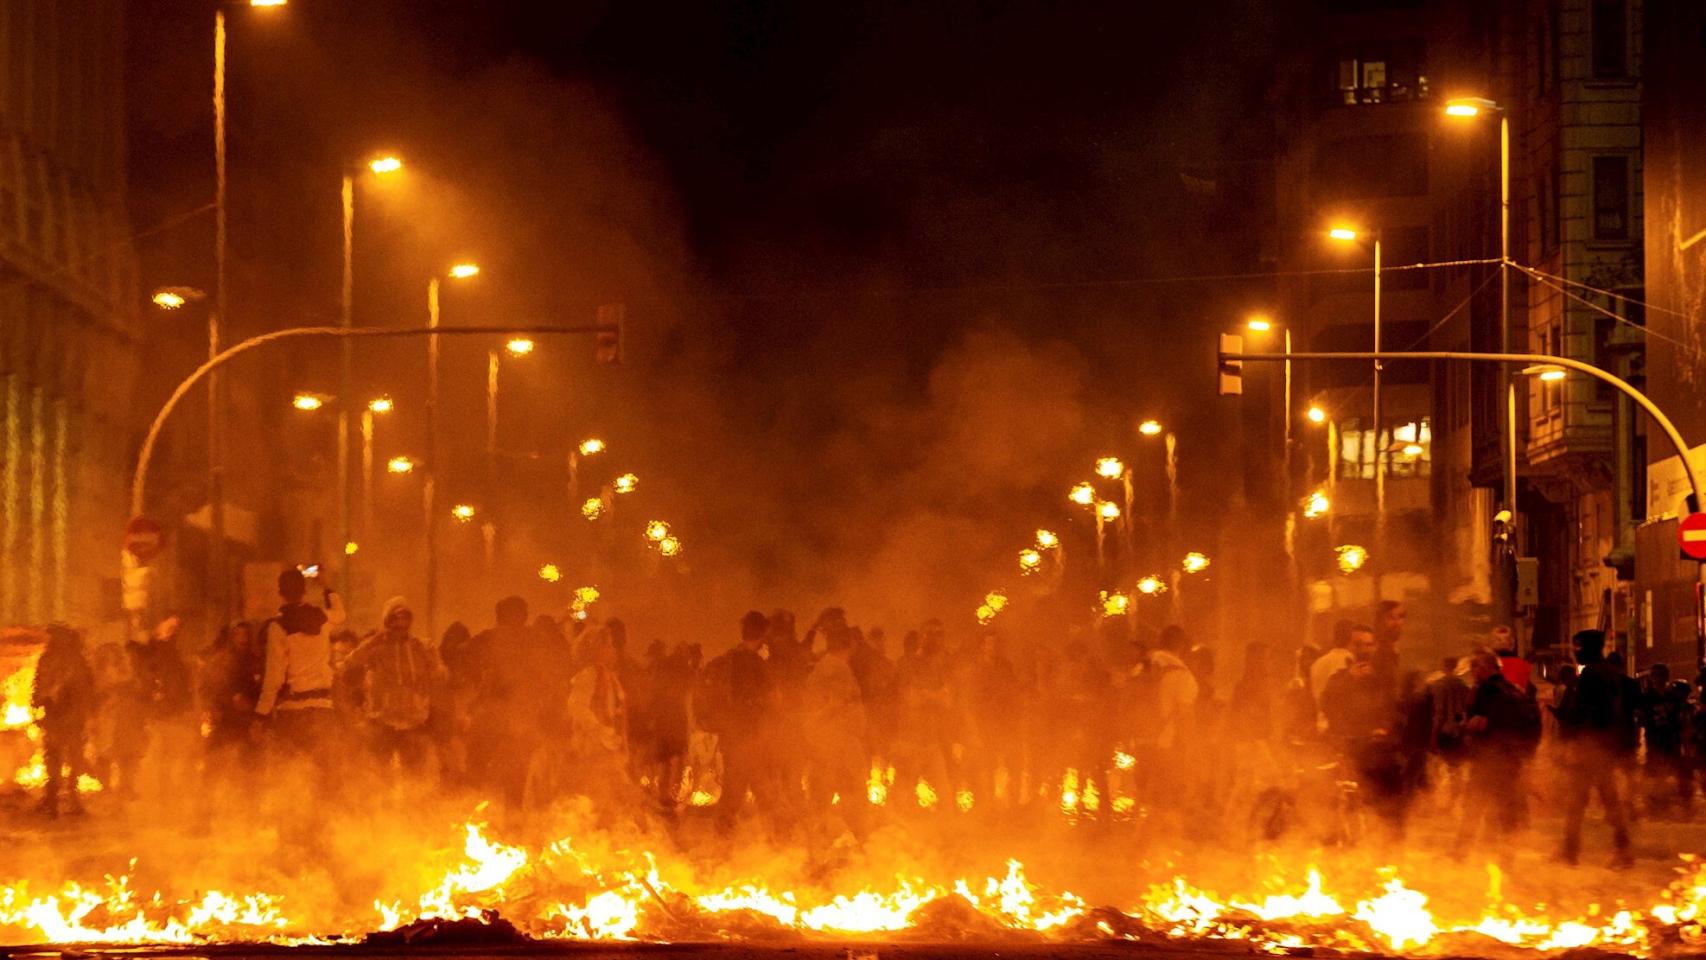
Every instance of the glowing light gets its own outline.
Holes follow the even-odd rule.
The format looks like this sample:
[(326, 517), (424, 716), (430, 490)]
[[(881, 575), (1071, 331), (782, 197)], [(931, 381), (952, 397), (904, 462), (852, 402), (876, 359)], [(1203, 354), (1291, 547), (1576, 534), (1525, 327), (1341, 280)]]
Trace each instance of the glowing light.
[(344, 553), (348, 556), (353, 556), (359, 551), (359, 544), (354, 541), (348, 541), (344, 546)]
[(986, 604), (980, 606), (976, 609), (975, 614), (977, 621), (980, 625), (986, 625), (992, 621), (996, 615), (996, 611)]
[(1042, 556), (1038, 549), (1028, 548), (1019, 552), (1018, 558), (1022, 575), (1029, 575), (1036, 572), (1041, 568)]
[(368, 410), (375, 414), (379, 414), (391, 412), (394, 408), (394, 402), (389, 396), (381, 396), (370, 401), (367, 405)]
[(1047, 529), (1038, 529), (1036, 532), (1036, 538), (1035, 543), (1037, 548), (1043, 550), (1053, 549), (1059, 546), (1059, 537), (1055, 532)]
[(1347, 544), (1334, 548), (1337, 556), (1337, 565), (1342, 572), (1348, 574), (1358, 571), (1365, 565), (1368, 559), (1368, 551), (1360, 545)]
[(636, 475), (632, 473), (626, 473), (616, 478), (613, 482), (612, 486), (614, 491), (619, 494), (626, 494), (634, 492), (637, 488), (638, 483), (638, 479)]
[(599, 590), (594, 586), (582, 586), (575, 589), (575, 602), (579, 604), (590, 604), (598, 601), (601, 597)]
[(185, 297), (178, 293), (170, 290), (163, 290), (154, 294), (151, 299), (154, 304), (165, 310), (174, 310), (180, 308), (187, 302)]
[(1348, 227), (1341, 226), (1332, 228), (1328, 231), (1328, 235), (1331, 239), (1341, 241), (1353, 241), (1357, 240), (1360, 234), (1356, 229)]
[(387, 464), (387, 471), (393, 474), (408, 474), (413, 472), (416, 466), (416, 462), (411, 457), (399, 455), (390, 459)]
[(1146, 596), (1155, 596), (1167, 591), (1166, 582), (1160, 576), (1152, 574), (1144, 577), (1137, 582), (1136, 587), (1138, 592)]
[(1446, 116), (1456, 118), (1475, 118), (1485, 111), (1493, 111), (1498, 109), (1498, 104), (1489, 99), (1476, 97), (1461, 97), (1447, 100), (1443, 111)]
[(1327, 418), (1327, 414), (1325, 410), (1318, 406), (1311, 406), (1306, 412), (1306, 416), (1309, 421), (1315, 424), (1319, 424), (1324, 423)]
[(472, 520), (476, 514), (475, 508), (469, 504), (456, 504), (451, 509), (451, 515), (459, 522), (467, 522)]
[(1330, 509), (1331, 503), (1325, 492), (1321, 490), (1316, 490), (1304, 502), (1304, 514), (1306, 518), (1313, 519), (1325, 515)]
[(368, 165), (371, 172), (382, 175), (397, 172), (402, 168), (403, 164), (399, 157), (388, 155), (372, 160)]
[(532, 339), (521, 337), (507, 340), (505, 348), (512, 356), (524, 356), (533, 352), (535, 348), (535, 343)]
[(1138, 427), (1138, 432), (1142, 435), (1148, 437), (1153, 437), (1159, 435), (1163, 432), (1163, 425), (1158, 421), (1153, 419), (1149, 419), (1141, 422)]
[(1098, 476), (1111, 479), (1120, 477), (1124, 472), (1124, 465), (1118, 457), (1100, 457), (1096, 463), (1096, 471)]
[(453, 265), (449, 270), (449, 276), (454, 279), (469, 279), (480, 275), (480, 268), (476, 263), (464, 262)]
[(1131, 598), (1123, 592), (1113, 592), (1101, 591), (1098, 596), (1098, 600), (1103, 617), (1112, 617), (1123, 616), (1129, 612), (1131, 605)]
[(550, 583), (555, 583), (561, 581), (562, 575), (560, 568), (556, 565), (552, 563), (544, 563), (538, 569), (538, 575), (541, 580)]
[(1568, 375), (1566, 370), (1559, 368), (1551, 368), (1543, 371), (1539, 373), (1539, 379), (1543, 382), (1557, 382), (1565, 380)]
[(1134, 769), (1136, 765), (1136, 759), (1134, 755), (1116, 749), (1113, 759), (1115, 769), (1123, 771)]
[(602, 439), (594, 438), (590, 438), (581, 442), (578, 447), (579, 453), (583, 456), (591, 456), (603, 452), (606, 448), (606, 444)]
[(985, 598), (985, 604), (998, 613), (1004, 609), (1009, 602), (1006, 594), (1003, 591), (997, 590), (988, 593)]
[(1413, 457), (1418, 457), (1424, 452), (1424, 448), (1421, 444), (1413, 442), (1405, 445), (1402, 449), (1402, 453), (1406, 456)]
[(666, 536), (658, 542), (658, 548), (661, 555), (665, 557), (674, 557), (680, 555), (682, 548), (682, 544), (679, 538), (672, 536)]
[(1110, 521), (1118, 519), (1121, 515), (1121, 509), (1117, 504), (1111, 501), (1101, 501), (1096, 507), (1098, 516), (1105, 521)]
[(1210, 567), (1210, 559), (1202, 553), (1193, 551), (1186, 554), (1181, 564), (1181, 569), (1188, 574), (1200, 573)]
[(323, 397), (317, 394), (302, 392), (298, 392), (293, 396), (292, 404), (295, 409), (303, 411), (315, 411), (324, 406), (325, 401)]
[(1271, 320), (1263, 316), (1258, 315), (1250, 318), (1246, 323), (1247, 329), (1256, 332), (1267, 332), (1271, 330), (1273, 325)]
[(934, 808), (938, 801), (938, 794), (927, 781), (920, 779), (915, 788), (915, 796), (918, 804), (921, 808), (928, 809)]
[(605, 507), (603, 498), (593, 497), (583, 502), (581, 509), (582, 516), (589, 520), (598, 520), (603, 514)]
[(258, 8), (281, 7), (287, 5), (288, 0), (249, 0), (250, 6)]
[(669, 524), (660, 520), (651, 520), (645, 528), (645, 535), (648, 540), (654, 542), (661, 542), (669, 536), (670, 530)]
[(1096, 496), (1094, 488), (1089, 482), (1082, 482), (1072, 487), (1069, 491), (1068, 498), (1071, 502), (1086, 507), (1094, 505)]

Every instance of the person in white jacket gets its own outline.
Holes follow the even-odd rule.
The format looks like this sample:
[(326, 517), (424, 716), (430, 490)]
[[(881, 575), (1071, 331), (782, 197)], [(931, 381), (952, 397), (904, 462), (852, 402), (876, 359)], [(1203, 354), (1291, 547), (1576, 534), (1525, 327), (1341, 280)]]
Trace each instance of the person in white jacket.
[(346, 621), (341, 597), (329, 590), (324, 591), (322, 606), (305, 602), (308, 580), (300, 570), (290, 566), (278, 576), (278, 588), (282, 602), (279, 615), (265, 622), (263, 632), (265, 662), (260, 692), (254, 711), (259, 718), (271, 720), (272, 741), (284, 751), (313, 760), (323, 782), (329, 777), (331, 762), (329, 751), (335, 721), (332, 696), (334, 674), (330, 656), (330, 633)]

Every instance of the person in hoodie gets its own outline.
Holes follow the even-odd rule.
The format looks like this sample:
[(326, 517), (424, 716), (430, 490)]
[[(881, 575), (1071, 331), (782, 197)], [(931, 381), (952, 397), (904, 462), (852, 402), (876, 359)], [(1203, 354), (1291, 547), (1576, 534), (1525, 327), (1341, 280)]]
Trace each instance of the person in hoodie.
[(280, 572), (277, 583), (282, 603), (277, 617), (267, 620), (263, 628), (264, 666), (255, 712), (262, 720), (270, 719), (273, 744), (283, 752), (313, 761), (321, 788), (329, 786), (331, 766), (330, 746), (335, 726), (332, 690), (334, 675), (331, 663), (330, 632), (346, 621), (341, 597), (328, 589), (323, 592), (323, 605), (306, 602), (308, 586), (304, 573), (292, 566)]
[(357, 646), (344, 663), (339, 677), (350, 684), (365, 720), (365, 739), (368, 748), (383, 770), (396, 761), (406, 773), (419, 774), (426, 768), (431, 740), (428, 725), (433, 702), (442, 685), (444, 670), (436, 655), (419, 639), (412, 635), (413, 614), (403, 597), (394, 597), (384, 603), (381, 629)]
[(93, 672), (85, 655), (82, 633), (62, 624), (55, 624), (47, 628), (48, 639), (36, 666), (31, 705), (43, 713), (38, 725), (42, 731), (47, 780), (41, 811), (49, 817), (57, 817), (61, 809), (61, 794), (65, 795), (65, 812), (79, 815), (83, 812), (78, 795), (78, 779), (84, 770), (85, 730), (95, 705)]

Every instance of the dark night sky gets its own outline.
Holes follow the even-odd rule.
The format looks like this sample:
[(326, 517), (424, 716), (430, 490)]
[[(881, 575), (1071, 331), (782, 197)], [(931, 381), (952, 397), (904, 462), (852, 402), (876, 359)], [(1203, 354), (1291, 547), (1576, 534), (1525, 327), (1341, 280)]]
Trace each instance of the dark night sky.
[[(1130, 444), (1133, 419), (1152, 412), (1179, 422), (1187, 455), (1212, 475), (1225, 422), (1199, 395), (1211, 385), (1203, 338), (1264, 296), (1260, 285), (1107, 283), (1141, 278), (1257, 271), (1266, 212), (1268, 9), (1254, 0), (1191, 3), (510, 3), (293, 0), (285, 11), (232, 11), (233, 326), (259, 330), (296, 311), (336, 312), (336, 159), (390, 141), (431, 170), (433, 219), (375, 199), (358, 229), (358, 316), (412, 315), (420, 276), (465, 244), (511, 282), (474, 297), (490, 313), (542, 315), (623, 298), (636, 324), (635, 355), (620, 377), (574, 362), (557, 370), (562, 384), (606, 384), (570, 403), (566, 417), (631, 425), (637, 455), (659, 479), (690, 461), (669, 506), (762, 582), (822, 591), (845, 579), (845, 560), (918, 551), (872, 518), (895, 519), (890, 494), (951, 531), (996, 514), (988, 550), (1058, 509), (1060, 479), (1098, 448)], [(131, 50), (133, 218), (144, 231), (204, 202), (209, 190), (206, 9), (169, 0), (134, 0)], [(206, 276), (208, 227), (203, 216), (147, 236), (144, 275)], [(1008, 397), (990, 393), (987, 379), (1011, 373), (1041, 381)], [(965, 423), (994, 414), (986, 436)], [(311, 354), (290, 375), (313, 375)]]

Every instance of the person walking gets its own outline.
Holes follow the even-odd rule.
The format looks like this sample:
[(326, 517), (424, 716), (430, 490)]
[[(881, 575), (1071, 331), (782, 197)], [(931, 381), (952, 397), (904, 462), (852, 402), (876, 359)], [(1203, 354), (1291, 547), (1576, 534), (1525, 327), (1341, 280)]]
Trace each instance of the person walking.
[(1490, 650), (1480, 650), (1470, 657), (1470, 675), (1474, 687), (1461, 724), (1468, 772), (1464, 788), (1463, 807), (1454, 854), (1459, 860), (1467, 856), (1473, 846), (1489, 850), (1507, 868), (1514, 853), (1516, 836), (1525, 819), (1524, 766), (1540, 742), (1541, 726), (1538, 705), (1505, 677), (1499, 655)]
[(818, 814), (829, 813), (836, 805), (856, 837), (863, 838), (865, 807), (864, 783), (866, 715), (863, 697), (851, 661), (855, 648), (855, 630), (846, 626), (829, 626), (825, 634), (826, 651), (813, 667), (805, 681), (805, 742), (808, 750), (811, 803)]
[(741, 618), (739, 644), (705, 665), (694, 701), (695, 713), (708, 730), (718, 734), (723, 760), (722, 794), (717, 804), (718, 828), (726, 833), (734, 828), (750, 791), (762, 806), (775, 802), (769, 791), (771, 776), (772, 723), (778, 691), (762, 652), (770, 629), (769, 620), (759, 611), (750, 611)]
[(85, 768), (86, 727), (95, 706), (93, 673), (84, 651), (84, 641), (81, 633), (63, 624), (48, 626), (46, 643), (36, 666), (30, 705), (43, 713), (37, 724), (41, 730), (47, 784), (39, 810), (53, 819), (63, 811), (75, 815), (83, 814), (77, 784)]

